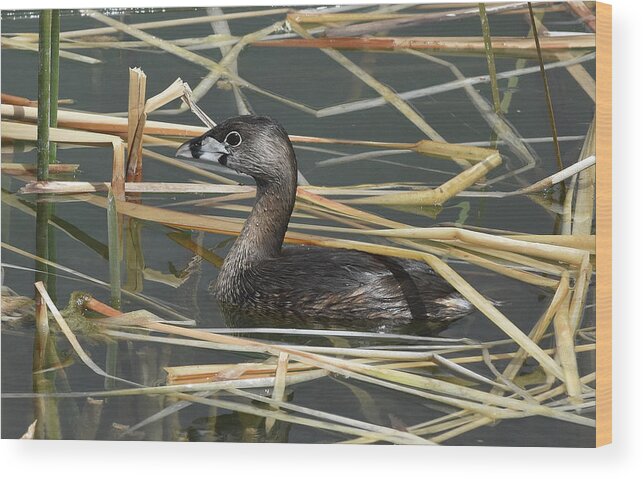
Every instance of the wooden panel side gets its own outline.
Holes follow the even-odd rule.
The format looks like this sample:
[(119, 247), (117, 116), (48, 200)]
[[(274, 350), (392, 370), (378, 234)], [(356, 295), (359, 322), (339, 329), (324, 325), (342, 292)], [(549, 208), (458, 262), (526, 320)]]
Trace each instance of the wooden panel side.
[(596, 135), (597, 166), (596, 227), (596, 296), (597, 306), (596, 311), (597, 333), (597, 374), (596, 387), (597, 401), (596, 414), (597, 418), (596, 447), (611, 443), (612, 439), (612, 267), (612, 9), (611, 5), (597, 2), (596, 7), (597, 30), (596, 35), (597, 116)]

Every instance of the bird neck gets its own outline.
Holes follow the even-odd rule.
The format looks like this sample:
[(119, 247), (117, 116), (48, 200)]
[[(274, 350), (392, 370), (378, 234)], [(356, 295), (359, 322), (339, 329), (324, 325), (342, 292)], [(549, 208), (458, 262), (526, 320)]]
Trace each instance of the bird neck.
[(249, 216), (243, 226), (239, 236), (226, 257), (221, 273), (234, 275), (263, 260), (279, 256), (292, 211), (294, 206), (296, 194), (296, 170), (285, 177), (269, 182), (257, 181), (257, 191), (255, 204)]

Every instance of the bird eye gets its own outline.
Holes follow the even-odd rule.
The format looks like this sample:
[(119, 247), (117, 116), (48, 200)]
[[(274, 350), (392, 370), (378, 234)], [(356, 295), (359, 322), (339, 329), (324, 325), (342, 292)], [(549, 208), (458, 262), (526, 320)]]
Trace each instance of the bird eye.
[(235, 131), (230, 131), (226, 136), (224, 140), (224, 142), (233, 147), (235, 147), (241, 144), (242, 140), (242, 139), (239, 133)]

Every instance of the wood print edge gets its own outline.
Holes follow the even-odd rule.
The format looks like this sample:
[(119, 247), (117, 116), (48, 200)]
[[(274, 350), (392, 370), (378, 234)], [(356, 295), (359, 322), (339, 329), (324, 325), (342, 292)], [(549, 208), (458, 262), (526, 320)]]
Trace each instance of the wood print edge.
[(597, 339), (596, 418), (597, 422), (596, 437), (596, 447), (612, 443), (612, 278), (612, 7), (608, 4), (597, 2), (596, 7), (597, 30), (596, 34), (597, 118), (596, 139), (597, 161), (596, 232), (596, 309)]

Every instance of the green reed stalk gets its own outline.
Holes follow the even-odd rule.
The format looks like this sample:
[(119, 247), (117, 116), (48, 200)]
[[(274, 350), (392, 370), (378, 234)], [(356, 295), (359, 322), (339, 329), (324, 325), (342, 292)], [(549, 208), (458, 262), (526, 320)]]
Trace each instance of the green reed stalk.
[[(33, 363), (32, 382), (33, 391), (37, 393), (48, 394), (56, 393), (56, 371), (45, 371), (53, 364), (60, 364), (60, 360), (56, 350), (56, 338), (50, 333), (48, 311), (41, 294), (36, 293), (36, 327), (34, 333)], [(39, 439), (62, 439), (58, 404), (58, 400), (54, 398), (40, 397), (34, 401), (34, 413), (37, 420), (36, 426), (35, 437)]]
[[(519, 76), (515, 76), (507, 79), (507, 88), (503, 95), (500, 106), (502, 114), (507, 114), (513, 97), (513, 93), (516, 89), (518, 85), (519, 81)], [(521, 58), (516, 61), (516, 69), (523, 68), (527, 65), (527, 59)]]
[[(510, 76), (507, 81), (506, 90), (503, 95), (501, 102), (501, 110), (503, 114), (507, 115), (513, 96), (513, 94), (517, 87), (519, 80), (519, 76)], [(518, 58), (516, 61), (515, 69), (522, 69), (526, 67), (527, 63), (527, 58)], [(536, 16), (541, 24), (544, 14), (543, 10), (539, 10)], [(533, 34), (533, 29), (530, 25), (530, 31), (527, 35), (527, 37)]]
[(37, 179), (40, 181), (48, 181), (48, 167), (50, 155), (49, 142), (50, 111), (51, 63), (51, 38), (52, 16), (51, 10), (43, 10), (40, 12), (39, 27), (39, 62), (38, 85), (38, 129), (37, 146), (38, 158)]
[[(49, 127), (57, 127), (58, 98), (59, 94), (59, 71), (60, 17), (60, 10), (51, 10), (51, 17), (50, 46), (50, 110)], [(55, 163), (57, 152), (55, 143), (50, 145), (49, 158), (49, 163)]]
[(501, 114), (500, 98), (497, 80), (495, 61), (495, 56), (493, 50), (491, 38), (490, 27), (484, 3), (480, 3), (479, 6), (480, 17), (482, 28), (485, 49), (491, 85), (494, 110), (497, 114)]
[[(39, 61), (38, 84), (38, 116), (37, 139), (37, 180), (44, 181), (48, 180), (49, 148), (50, 95), (50, 66), (51, 52), (50, 48), (51, 32), (51, 10), (41, 10), (39, 21)], [(37, 201), (36, 210), (36, 253), (39, 257), (48, 259), (48, 237), (49, 205), (42, 201)], [(36, 260), (36, 281), (47, 281), (47, 265)]]
[[(115, 198), (111, 188), (109, 188), (107, 199), (107, 219), (108, 241), (110, 281), (111, 299), (111, 306), (116, 309), (120, 310), (121, 306), (121, 261), (120, 240), (119, 223)], [(118, 342), (111, 342), (107, 344), (106, 355), (106, 371), (109, 375), (105, 378), (104, 385), (106, 389), (112, 389), (116, 387), (116, 382), (113, 377), (116, 375), (118, 363)]]
[[(49, 174), (50, 145), (49, 140), (50, 114), (51, 49), (51, 23), (52, 15), (51, 10), (41, 10), (39, 20), (39, 49), (38, 95), (37, 148), (37, 180), (47, 182)], [(35, 402), (35, 413), (39, 423), (36, 434), (38, 438), (59, 438), (59, 428), (56, 423), (57, 409), (54, 401), (43, 399)], [(49, 259), (49, 229), (50, 205), (45, 201), (41, 201), (42, 195), (38, 195), (36, 206), (36, 253), (39, 258)], [(41, 392), (51, 392), (54, 384), (43, 375), (36, 373), (33, 378), (34, 391)], [(48, 277), (48, 267), (46, 263), (37, 260), (35, 280), (46, 282)], [(35, 339), (35, 344), (48, 344), (48, 338), (38, 330)], [(41, 296), (37, 295), (37, 308), (43, 308)], [(40, 309), (46, 318), (46, 309)], [(46, 345), (41, 353), (45, 355)]]
[[(49, 119), (48, 123), (50, 128), (57, 126), (58, 97), (59, 83), (59, 46), (60, 24), (60, 10), (50, 10), (49, 58)], [(48, 225), (49, 230), (47, 234), (48, 248), (48, 260), (56, 262), (56, 242), (55, 229), (52, 225)], [(46, 280), (47, 288), (53, 299), (56, 300), (56, 276), (50, 273)], [(57, 153), (56, 144), (48, 141), (48, 164), (56, 163), (56, 157)], [(49, 211), (47, 215), (48, 223), (55, 212), (55, 205), (49, 204)]]
[(108, 191), (107, 204), (108, 247), (109, 251), (109, 267), (110, 275), (111, 305), (116, 309), (120, 309), (121, 303), (121, 280), (120, 257), (118, 218), (115, 198), (110, 187)]
[(543, 81), (545, 95), (547, 103), (551, 128), (556, 159), (559, 170), (563, 170), (563, 166), (558, 139), (557, 130), (555, 122), (554, 112), (546, 73), (544, 65), (537, 27), (531, 2), (528, 2), (528, 5), (532, 28), (537, 51), (541, 74)]
[[(36, 202), (36, 253), (37, 257), (47, 260), (49, 259), (49, 228), (50, 206), (44, 199)], [(48, 272), (48, 265), (42, 261), (36, 260), (35, 268), (36, 270), (35, 281), (41, 281), (47, 284)]]
[[(500, 102), (500, 98), (497, 80), (495, 61), (491, 37), (490, 27), (484, 3), (479, 3), (479, 12), (482, 28), (485, 51), (487, 62), (490, 80), (492, 94), (493, 110), (497, 116), (501, 115), (502, 111)], [(490, 140), (492, 146), (495, 146), (498, 136), (494, 128), (492, 132)]]

